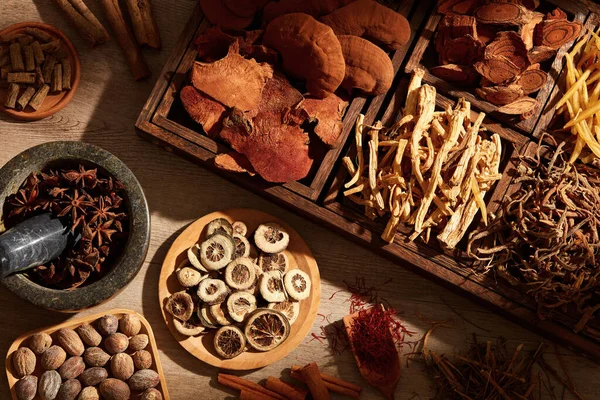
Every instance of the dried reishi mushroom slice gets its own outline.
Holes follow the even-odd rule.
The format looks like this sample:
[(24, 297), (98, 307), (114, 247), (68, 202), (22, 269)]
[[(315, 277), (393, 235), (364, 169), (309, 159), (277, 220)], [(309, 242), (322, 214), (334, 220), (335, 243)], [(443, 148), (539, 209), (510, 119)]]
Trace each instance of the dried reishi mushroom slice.
[(249, 241), (245, 236), (235, 233), (234, 232), (233, 239), (235, 243), (236, 247), (234, 256), (234, 260), (241, 257), (248, 257), (250, 253), (251, 246)]
[(218, 218), (211, 221), (207, 224), (206, 232), (206, 236), (209, 237), (215, 234), (225, 234), (231, 236), (233, 235), (233, 228), (231, 224), (227, 219), (223, 218)]
[(210, 312), (210, 305), (205, 305), (197, 310), (197, 315), (200, 322), (205, 328), (210, 329), (217, 329), (219, 325)]
[(187, 257), (189, 262), (192, 266), (200, 271), (204, 272), (208, 272), (208, 271), (202, 264), (200, 259), (200, 255), (201, 249), (199, 245), (195, 244), (195, 245), (189, 248), (187, 252)]
[(230, 295), (227, 300), (227, 308), (229, 315), (234, 321), (239, 322), (243, 322), (247, 315), (253, 312), (257, 307), (256, 302), (257, 304), (256, 298), (253, 294), (246, 292), (237, 292)]
[(244, 222), (240, 221), (234, 221), (232, 225), (234, 235), (237, 234), (245, 237), (247, 235), (248, 231), (247, 225)]
[(492, 56), (479, 62), (474, 65), (475, 70), (485, 78), (494, 84), (499, 85), (514, 80), (521, 72), (521, 68), (516, 65), (509, 59), (503, 56)]
[(368, 95), (379, 95), (387, 92), (391, 86), (394, 76), (394, 68), (390, 58), (383, 50), (368, 40), (352, 35), (337, 35), (340, 42), (346, 66), (344, 79), (340, 85), (348, 90), (357, 89)]
[(220, 27), (210, 27), (202, 34), (197, 37), (194, 41), (194, 45), (196, 46), (197, 54), (197, 59), (204, 62), (213, 62), (226, 56), (228, 53), (231, 46), (237, 39), (229, 34), (223, 32)]
[(209, 307), (209, 313), (213, 318), (219, 325), (224, 326), (230, 325), (233, 323), (229, 317), (228, 312), (226, 308), (226, 303), (221, 303), (219, 304), (214, 304)]
[(208, 278), (201, 281), (198, 288), (197, 293), (200, 299), (206, 304), (211, 305), (222, 303), (230, 293), (230, 290), (225, 283), (225, 282), (219, 279)]
[(268, 302), (281, 302), (287, 300), (287, 296), (285, 290), (284, 284), (282, 278), (282, 274), (278, 271), (269, 271), (262, 274), (259, 283), (259, 288), (261, 296)]
[(448, 82), (463, 86), (472, 86), (476, 85), (480, 77), (476, 70), (471, 66), (452, 64), (438, 66), (430, 68), (430, 73), (435, 76)]
[(232, 259), (235, 252), (235, 243), (231, 237), (226, 235), (217, 233), (205, 240), (200, 246), (200, 260), (205, 268), (210, 271), (215, 271), (225, 267)]
[(230, 48), (227, 56), (212, 63), (207, 63), (196, 61), (192, 67), (191, 80), (194, 87), (227, 107), (235, 107), (241, 110), (246, 111), (255, 109), (259, 104), (265, 83), (273, 76), (273, 67), (265, 63), (258, 63), (254, 60), (247, 59), (239, 54), (239, 45), (236, 41)]
[(491, 86), (487, 87), (477, 88), (475, 90), (478, 96), (491, 103), (495, 105), (505, 105), (510, 103), (514, 101), (524, 95), (522, 87), (516, 84), (512, 84), (507, 86)]
[(285, 289), (289, 296), (293, 299), (298, 301), (306, 299), (310, 295), (311, 287), (311, 282), (310, 278), (307, 273), (299, 269), (292, 269), (287, 272), (284, 277), (284, 283)]
[(181, 286), (188, 288), (195, 286), (200, 283), (200, 281), (208, 276), (207, 274), (203, 275), (202, 276), (201, 272), (194, 268), (186, 266), (187, 267), (180, 268), (176, 271), (177, 279)]
[(524, 42), (520, 35), (518, 33), (511, 31), (503, 31), (498, 33), (493, 41), (486, 46), (485, 51), (485, 57), (489, 58), (497, 56), (504, 56), (523, 71), (527, 68), (530, 64), (527, 54), (528, 52)]
[(280, 224), (273, 222), (268, 222), (259, 225), (254, 234), (254, 241), (257, 247), (264, 252), (269, 253), (279, 253), (286, 249), (289, 243), (290, 238), (287, 232)]
[(304, 13), (316, 18), (326, 15), (350, 3), (355, 0), (282, 0), (277, 2), (273, 1), (266, 5), (263, 11), (263, 21), (268, 22), (281, 15), (293, 13)]
[(247, 320), (244, 333), (248, 344), (253, 348), (259, 351), (268, 351), (274, 349), (282, 343), (289, 337), (290, 329), (290, 325), (287, 318), (281, 312), (270, 309), (258, 309)]
[(250, 288), (254, 282), (256, 277), (256, 270), (252, 259), (245, 257), (240, 257), (229, 263), (225, 270), (224, 278), (229, 287), (235, 290), (245, 290)]
[(225, 115), (226, 108), (220, 103), (199, 92), (194, 86), (185, 86), (180, 92), (180, 98), (186, 111), (194, 121), (201, 125), (205, 133), (212, 138), (216, 138), (222, 127), (222, 121)]
[(189, 294), (183, 291), (172, 294), (168, 299), (165, 308), (172, 316), (182, 321), (187, 321), (192, 316), (194, 309), (194, 304), (192, 298)]
[(251, 176), (257, 175), (253, 168), (246, 156), (234, 151), (230, 151), (230, 152), (219, 154), (215, 157), (213, 161), (216, 167), (220, 169), (228, 172), (239, 173), (247, 173)]
[(263, 272), (276, 271), (280, 271), (283, 275), (289, 268), (289, 261), (288, 256), (283, 252), (270, 254), (268, 253), (261, 253), (258, 260), (258, 264)]
[(509, 104), (503, 106), (495, 110), (496, 112), (504, 114), (513, 115), (520, 115), (524, 114), (529, 113), (538, 105), (537, 100), (530, 97), (522, 97)]
[(300, 303), (296, 301), (283, 301), (285, 302), (273, 303), (269, 303), (267, 307), (274, 310), (281, 312), (288, 320), (291, 325), (296, 321), (299, 315), (300, 311)]
[(528, 9), (517, 3), (503, 2), (489, 2), (480, 6), (474, 10), (473, 14), (479, 23), (503, 25), (520, 25), (527, 22), (530, 17), (530, 12)]
[(523, 90), (523, 94), (526, 95), (533, 93), (541, 89), (547, 81), (548, 75), (546, 72), (539, 69), (539, 64), (534, 64), (520, 75), (516, 80), (516, 84), (520, 86)]
[(176, 330), (183, 335), (188, 336), (195, 336), (201, 334), (205, 329), (201, 322), (197, 316), (198, 315), (194, 315), (187, 321), (180, 321), (174, 318), (174, 325)]
[(281, 54), (283, 70), (293, 78), (305, 80), (308, 92), (317, 97), (325, 98), (336, 90), (344, 78), (345, 64), (340, 44), (331, 28), (315, 19), (309, 15), (300, 13), (293, 13), (280, 16), (271, 21), (265, 29), (263, 44), (276, 50)]
[(246, 345), (246, 339), (241, 329), (235, 326), (226, 326), (219, 328), (215, 334), (213, 344), (218, 355), (226, 359), (234, 358), (243, 352)]
[(229, 9), (225, 4), (225, 0), (200, 0), (200, 5), (204, 14), (209, 21), (215, 25), (230, 29), (243, 29), (249, 26), (253, 20), (253, 16), (245, 17), (241, 17)]
[(322, 142), (331, 147), (335, 147), (338, 143), (341, 135), (343, 126), (342, 121), (343, 117), (349, 102), (334, 94), (324, 99), (320, 99), (308, 97), (301, 103), (300, 107), (305, 111), (308, 116), (309, 123), (316, 123), (314, 130), (315, 134), (320, 138)]
[(410, 39), (411, 29), (407, 19), (399, 13), (375, 1), (369, 0), (357, 0), (321, 18), (320, 20), (331, 27), (337, 35), (352, 35), (359, 36), (383, 47), (389, 50), (397, 50), (407, 43)]
[(265, 112), (272, 113), (280, 113), (283, 117), (292, 108), (299, 104), (304, 98), (302, 94), (295, 88), (291, 84), (289, 80), (286, 76), (279, 72), (275, 72), (272, 78), (268, 80), (264, 87), (261, 99), (257, 109), (257, 114)]

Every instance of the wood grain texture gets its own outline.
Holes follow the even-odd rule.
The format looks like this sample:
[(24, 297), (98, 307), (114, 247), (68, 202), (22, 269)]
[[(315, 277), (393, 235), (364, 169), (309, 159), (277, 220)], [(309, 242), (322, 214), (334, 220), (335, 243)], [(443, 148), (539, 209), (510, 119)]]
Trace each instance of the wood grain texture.
[[(127, 288), (108, 303), (80, 314), (86, 315), (124, 306), (142, 313), (150, 322), (154, 330), (171, 398), (177, 400), (195, 399), (200, 392), (205, 399), (233, 398), (234, 392), (221, 390), (216, 381), (217, 370), (201, 362), (183, 350), (164, 324), (157, 297), (159, 271), (168, 249), (176, 236), (190, 223), (204, 214), (224, 208), (249, 207), (266, 211), (286, 221), (305, 239), (318, 262), (322, 278), (322, 300), (319, 312), (336, 322), (348, 313), (348, 292), (333, 293), (345, 287), (344, 280), (353, 280), (355, 276), (364, 276), (370, 284), (381, 284), (389, 278), (393, 281), (382, 288), (381, 294), (403, 313), (402, 317), (417, 339), (430, 327), (418, 318), (417, 312), (432, 320), (454, 319), (453, 328), (439, 330), (430, 340), (430, 347), (440, 353), (464, 350), (473, 331), (484, 341), (503, 334), (513, 346), (523, 341), (526, 348), (534, 348), (543, 338), (493, 313), (475, 301), (470, 301), (333, 233), (271, 203), (138, 137), (133, 127), (170, 53), (181, 44), (176, 42), (197, 3), (193, 0), (155, 0), (153, 4), (163, 42), (163, 51), (143, 51), (153, 73), (151, 81), (135, 83), (114, 39), (94, 50), (72, 29), (52, 3), (45, 0), (7, 0), (0, 3), (0, 27), (25, 20), (41, 20), (62, 29), (74, 42), (82, 60), (82, 80), (78, 92), (69, 106), (49, 119), (26, 124), (0, 119), (0, 166), (27, 147), (54, 140), (81, 140), (99, 145), (122, 159), (134, 172), (144, 188), (152, 213), (152, 236), (149, 254), (141, 272)], [(294, 364), (302, 365), (315, 360), (324, 372), (364, 386), (362, 399), (382, 399), (361, 377), (349, 352), (331, 356), (325, 346), (308, 336), (295, 351), (275, 364), (244, 375), (257, 383), (271, 375), (279, 377), (283, 370)], [(40, 310), (22, 301), (5, 290), (0, 290), (3, 322), (0, 326), (0, 351), (5, 352), (20, 333), (62, 321), (72, 316)], [(561, 353), (581, 394), (587, 399), (600, 398), (600, 389), (594, 380), (600, 373), (598, 365), (561, 347)], [(404, 369), (396, 395), (396, 399), (430, 399), (435, 393), (421, 363), (412, 363)], [(6, 377), (0, 377), (0, 398), (8, 398), (9, 392)], [(87, 1), (90, 7), (105, 25), (98, 2)], [(319, 325), (327, 325), (319, 316), (310, 333), (320, 334)], [(453, 309), (481, 328), (477, 328), (456, 315)], [(369, 238), (367, 230), (357, 228), (357, 232)], [(549, 357), (555, 367), (559, 368), (555, 358)], [(405, 347), (403, 359), (410, 350)]]

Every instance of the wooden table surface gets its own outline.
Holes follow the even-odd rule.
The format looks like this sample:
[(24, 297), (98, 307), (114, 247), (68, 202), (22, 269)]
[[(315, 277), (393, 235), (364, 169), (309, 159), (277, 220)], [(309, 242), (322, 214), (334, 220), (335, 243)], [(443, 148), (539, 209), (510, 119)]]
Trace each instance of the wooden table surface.
[[(419, 338), (429, 327), (419, 319), (418, 314), (430, 320), (454, 319), (452, 328), (437, 330), (429, 342), (431, 347), (441, 353), (464, 350), (473, 332), (482, 340), (503, 336), (514, 346), (521, 343), (533, 349), (543, 338), (524, 329), (472, 302), (370, 252), (304, 219), (278, 207), (202, 169), (139, 138), (134, 131), (134, 123), (197, 0), (153, 0), (164, 46), (162, 51), (144, 50), (144, 54), (153, 72), (153, 78), (144, 82), (134, 82), (115, 41), (92, 50), (69, 25), (51, 0), (1, 0), (0, 5), (0, 28), (22, 21), (42, 21), (56, 26), (69, 36), (80, 53), (82, 65), (81, 85), (72, 102), (62, 111), (46, 120), (30, 123), (13, 122), (0, 115), (0, 166), (26, 148), (45, 142), (60, 140), (79, 140), (101, 146), (123, 160), (134, 172), (145, 190), (152, 216), (151, 243), (148, 255), (140, 273), (128, 287), (108, 303), (81, 313), (86, 314), (119, 307), (130, 308), (144, 314), (154, 328), (171, 398), (175, 400), (231, 398), (234, 393), (222, 391), (216, 381), (217, 371), (186, 353), (172, 337), (162, 319), (157, 298), (157, 281), (163, 258), (175, 237), (192, 221), (214, 210), (237, 207), (250, 207), (269, 212), (287, 221), (305, 238), (318, 261), (322, 278), (322, 300), (319, 313), (330, 316), (331, 321), (340, 320), (348, 311), (348, 293), (342, 292), (330, 299), (333, 293), (346, 287), (344, 282), (361, 275), (373, 286), (392, 279), (380, 293), (401, 312), (407, 326)], [(284, 369), (314, 361), (325, 371), (364, 386), (363, 399), (382, 398), (361, 378), (349, 351), (339, 355), (330, 355), (326, 346), (308, 336), (296, 350), (276, 364), (247, 374), (247, 378), (258, 381), (271, 375), (279, 377)], [(4, 354), (17, 336), (26, 331), (64, 321), (73, 316), (37, 309), (1, 288), (0, 293), (0, 353)], [(559, 348), (574, 382), (584, 399), (600, 399), (600, 366), (563, 348)], [(421, 363), (413, 362), (404, 371), (395, 399), (429, 399), (436, 392)], [(0, 379), (0, 399), (9, 399), (9, 393), (6, 378)], [(107, 26), (97, 1), (87, 1), (91, 8)], [(312, 332), (319, 334), (322, 323), (318, 316)], [(562, 389), (556, 388), (557, 398), (561, 398)], [(549, 356), (549, 360), (556, 366), (555, 356)]]

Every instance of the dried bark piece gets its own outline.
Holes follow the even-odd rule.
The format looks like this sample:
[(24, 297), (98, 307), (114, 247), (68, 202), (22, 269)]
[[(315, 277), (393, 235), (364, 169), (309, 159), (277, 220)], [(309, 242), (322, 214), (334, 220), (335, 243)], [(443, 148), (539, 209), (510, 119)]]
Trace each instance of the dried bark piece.
[(521, 4), (525, 7), (530, 10), (534, 10), (538, 8), (540, 4), (540, 1), (538, 0), (520, 0)]
[(521, 69), (517, 66), (509, 59), (503, 56), (493, 56), (475, 64), (474, 67), (476, 71), (495, 85), (499, 85), (509, 81), (511, 81), (521, 73)]
[(499, 31), (499, 27), (494, 25), (490, 25), (481, 23), (477, 23), (476, 29), (477, 37), (482, 43), (487, 44), (493, 41)]
[(484, 44), (470, 35), (465, 36), (447, 41), (439, 54), (439, 64), (459, 64), (470, 65), (480, 60), (484, 52)]
[(272, 1), (266, 5), (263, 11), (263, 21), (267, 23), (281, 15), (299, 12), (304, 13), (316, 18), (329, 14), (337, 9), (342, 7), (350, 3), (355, 0), (282, 0), (277, 2)]
[(516, 84), (523, 89), (523, 94), (526, 95), (533, 93), (541, 89), (547, 81), (548, 75), (546, 72), (539, 69), (540, 68), (539, 64), (535, 64), (531, 66), (518, 77)]
[(475, 86), (479, 77), (476, 70), (472, 66), (468, 66), (455, 64), (448, 64), (446, 65), (437, 66), (430, 69), (430, 73), (445, 81), (463, 86)]
[(509, 104), (503, 106), (497, 109), (496, 111), (503, 114), (516, 115), (520, 115), (525, 113), (529, 113), (533, 109), (534, 109), (537, 104), (536, 100), (530, 97), (522, 97)]
[(438, 0), (437, 11), (440, 14), (445, 14), (443, 15), (452, 14), (456, 14), (461, 15), (470, 14), (477, 5), (479, 0)]
[(478, 96), (487, 101), (495, 105), (505, 105), (513, 102), (523, 96), (523, 89), (519, 86), (515, 84), (512, 84), (507, 86), (496, 86), (484, 87), (475, 89)]
[(543, 62), (555, 56), (557, 52), (555, 49), (545, 46), (534, 46), (528, 53), (528, 57), (531, 63), (534, 64)]
[(309, 122), (316, 123), (314, 130), (315, 134), (328, 146), (333, 147), (338, 144), (339, 138), (343, 130), (342, 120), (344, 113), (348, 105), (347, 101), (334, 94), (324, 99), (306, 98), (301, 105), (308, 115)]
[(485, 57), (490, 58), (496, 56), (503, 56), (510, 60), (514, 64), (523, 71), (530, 65), (530, 61), (529, 61), (526, 47), (521, 37), (518, 33), (511, 31), (504, 31), (497, 34), (493, 42), (489, 43), (485, 49)]
[(547, 15), (545, 19), (535, 27), (533, 43), (537, 46), (546, 46), (554, 49), (558, 49), (565, 44), (573, 41), (580, 35), (583, 28), (582, 24), (576, 21), (571, 22), (566, 19), (566, 14), (559, 9), (557, 9), (552, 13)]
[(530, 20), (530, 11), (522, 5), (508, 2), (489, 2), (478, 7), (473, 14), (479, 23), (498, 25), (521, 25)]
[(252, 176), (256, 174), (252, 166), (246, 156), (243, 155), (234, 151), (229, 151), (231, 152), (219, 154), (215, 157), (213, 161), (216, 167), (223, 170), (230, 172), (239, 173), (247, 173)]
[(237, 44), (233, 44), (227, 56), (212, 63), (195, 62), (191, 74), (191, 81), (196, 88), (226, 106), (239, 108), (244, 111), (253, 110), (258, 106), (265, 84), (273, 75), (273, 68), (269, 65), (264, 63), (260, 64), (253, 60), (244, 59), (238, 52), (239, 48)]
[(534, 34), (536, 26), (544, 19), (544, 14), (537, 12), (531, 12), (531, 19), (519, 27), (519, 33), (527, 50), (529, 50), (534, 46), (533, 41), (534, 43)]
[(474, 17), (466, 15), (453, 15), (446, 15), (440, 22), (438, 26), (435, 42), (436, 50), (438, 54), (442, 52), (448, 41), (469, 35), (478, 40), (478, 35), (476, 27), (476, 21)]
[(249, 17), (241, 17), (237, 15), (225, 6), (224, 0), (200, 0), (200, 6), (206, 17), (209, 21), (215, 25), (230, 29), (243, 29), (249, 26), (253, 20), (253, 16)]
[(226, 109), (222, 104), (204, 95), (192, 86), (185, 86), (180, 92), (180, 98), (185, 109), (193, 120), (202, 125), (203, 129), (208, 136), (212, 138), (216, 138), (222, 127), (222, 121), (224, 117)]

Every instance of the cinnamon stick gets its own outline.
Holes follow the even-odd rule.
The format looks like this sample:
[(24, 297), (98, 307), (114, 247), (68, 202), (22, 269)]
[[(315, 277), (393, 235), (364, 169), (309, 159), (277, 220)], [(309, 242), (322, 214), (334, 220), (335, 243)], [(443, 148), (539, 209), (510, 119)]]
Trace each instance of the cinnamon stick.
[[(363, 389), (357, 385), (334, 376), (321, 372), (322, 379), (326, 382), (332, 383), (339, 386), (345, 387), (349, 389), (360, 393)], [(298, 372), (302, 367), (293, 365), (290, 370)]]
[(56, 39), (56, 40), (46, 43), (40, 45), (41, 50), (45, 53), (55, 53), (59, 51), (61, 47), (61, 43), (60, 39)]
[(298, 371), (307, 385), (312, 395), (314, 400), (331, 400), (330, 394), (321, 376), (321, 374), (317, 364), (313, 362), (309, 364), (302, 368)]
[(46, 32), (40, 29), (31, 27), (26, 27), (25, 29), (25, 33), (43, 42), (49, 42), (53, 40), (53, 36)]
[(34, 40), (34, 39), (32, 36), (28, 35), (24, 35), (19, 37), (18, 42), (21, 46), (22, 48), (26, 46), (31, 44)]
[(45, 58), (45, 56), (41, 47), (41, 45), (38, 41), (34, 41), (31, 45), (33, 52), (36, 65), (40, 65), (44, 62)]
[(135, 80), (140, 80), (150, 76), (150, 72), (147, 65), (133, 36), (127, 27), (124, 17), (117, 0), (101, 0), (104, 9), (105, 15), (118, 41), (124, 55), (128, 63)]
[(54, 67), (52, 79), (51, 84), (51, 89), (52, 93), (57, 93), (62, 91), (63, 89), (62, 74), (62, 65), (58, 63), (54, 66)]
[(242, 400), (261, 400), (270, 399), (270, 397), (260, 393), (252, 391), (246, 390), (242, 390), (240, 393), (239, 399)]
[(42, 71), (41, 67), (38, 64), (35, 69), (36, 79), (36, 83), (38, 86), (38, 87), (44, 84), (45, 82)]
[(43, 78), (45, 82), (50, 82), (52, 78), (52, 74), (57, 60), (54, 54), (49, 54), (46, 58), (42, 67), (42, 72)]
[(20, 111), (24, 110), (35, 93), (35, 91), (34, 87), (30, 86), (28, 86), (16, 103), (16, 108), (19, 112)]
[(39, 88), (30, 101), (29, 104), (33, 109), (37, 111), (41, 106), (46, 98), (50, 90), (50, 86), (46, 84), (44, 84)]
[(23, 71), (24, 69), (25, 68), (21, 51), (21, 46), (19, 43), (15, 42), (10, 45), (10, 59), (13, 71)]
[[(358, 399), (360, 395), (360, 391), (356, 391), (348, 388), (349, 387), (342, 386), (323, 380), (325, 387), (331, 392), (341, 395), (353, 398)], [(304, 377), (300, 373), (299, 371), (291, 371), (290, 374), (291, 377), (305, 383), (307, 383)]]
[(69, 90), (71, 89), (71, 85), (72, 73), (70, 61), (65, 58), (61, 60), (62, 70), (62, 86), (64, 90)]
[(160, 36), (156, 20), (153, 14), (152, 7), (149, 0), (127, 0), (126, 2), (132, 22), (134, 32), (137, 42), (141, 46), (146, 45), (156, 49), (160, 49), (162, 45)]
[(279, 400), (286, 400), (284, 397), (270, 390), (269, 390), (258, 384), (237, 376), (228, 374), (218, 373), (218, 382), (223, 385), (228, 387), (242, 391), (244, 390), (248, 390), (260, 393), (266, 398), (267, 395), (271, 398)]
[(3, 56), (0, 56), (0, 67), (2, 67), (11, 63), (10, 55), (8, 54), (7, 54)]
[(303, 389), (298, 388), (294, 386), (275, 377), (269, 376), (265, 383), (265, 387), (270, 390), (279, 394), (291, 400), (305, 400), (308, 393), (308, 391)]
[(88, 8), (82, 0), (53, 0), (61, 9), (68, 19), (77, 30), (83, 38), (90, 42), (92, 47), (102, 44), (108, 41), (109, 37), (107, 32), (98, 20)]
[(16, 103), (18, 96), (20, 88), (19, 84), (11, 83), (8, 87), (8, 91), (6, 99), (4, 104), (6, 108), (10, 108), (13, 109), (16, 107)]

